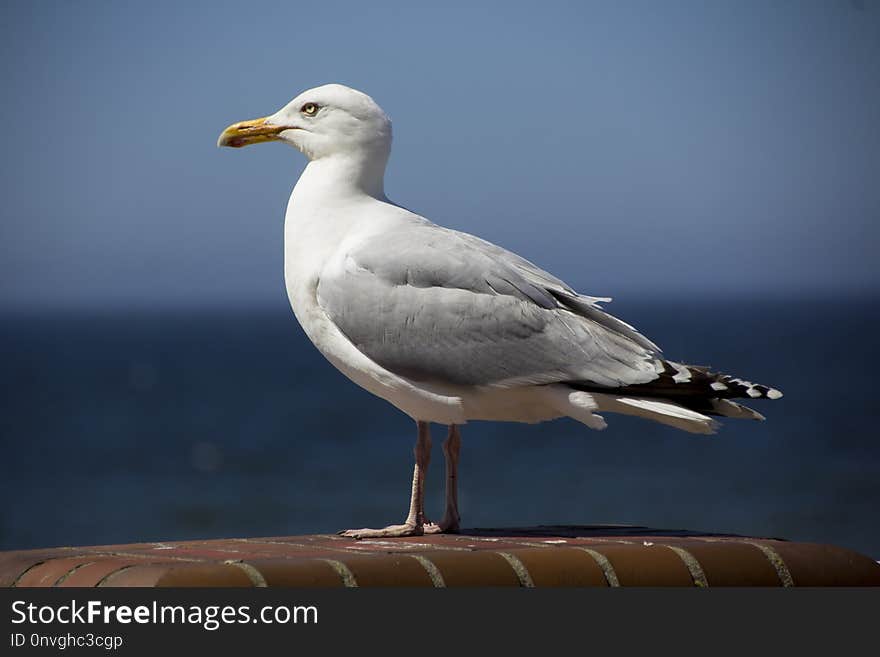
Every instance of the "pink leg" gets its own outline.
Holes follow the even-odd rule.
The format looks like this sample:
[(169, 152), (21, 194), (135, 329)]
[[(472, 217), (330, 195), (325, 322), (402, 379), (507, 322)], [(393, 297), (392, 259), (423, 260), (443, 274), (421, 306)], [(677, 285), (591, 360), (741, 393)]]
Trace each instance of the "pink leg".
[(457, 484), (458, 476), (458, 464), (460, 452), (461, 438), (459, 427), (455, 425), (450, 425), (447, 438), (443, 445), (446, 462), (446, 507), (443, 519), (438, 525), (431, 523), (425, 525), (424, 534), (443, 533), (457, 533), (460, 528), (460, 517), (458, 509)]
[(424, 511), (424, 487), (425, 479), (430, 459), (431, 443), (430, 428), (428, 422), (418, 421), (418, 438), (414, 449), (415, 463), (412, 485), (410, 506), (408, 515), (403, 524), (390, 526), (380, 529), (365, 529), (346, 530), (339, 533), (344, 536), (359, 539), (364, 538), (398, 537), (424, 534), (424, 528), (427, 523)]

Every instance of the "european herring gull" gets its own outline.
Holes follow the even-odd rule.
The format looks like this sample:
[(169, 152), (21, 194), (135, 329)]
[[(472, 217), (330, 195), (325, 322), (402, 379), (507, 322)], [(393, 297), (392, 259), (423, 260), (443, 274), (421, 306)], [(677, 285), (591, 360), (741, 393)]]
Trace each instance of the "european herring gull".
[[(283, 141), (299, 149), (310, 160), (291, 193), (285, 220), (285, 282), (292, 310), (309, 338), (328, 360), (354, 382), (397, 407), (418, 423), (409, 514), (403, 524), (341, 532), (355, 538), (402, 536), (458, 531), (460, 523), (456, 488), (461, 425), (474, 419), (533, 423), (568, 416), (594, 429), (606, 428), (601, 411), (639, 416), (694, 433), (713, 433), (718, 426), (712, 415), (763, 420), (763, 416), (731, 399), (780, 398), (780, 391), (709, 370), (664, 359), (659, 348), (630, 325), (606, 313), (599, 304), (611, 299), (582, 295), (559, 279), (516, 254), (467, 233), (446, 229), (392, 202), (385, 196), (383, 179), (391, 148), (391, 121), (368, 95), (336, 83), (305, 91), (272, 116), (233, 124), (220, 135), (219, 146), (239, 147), (260, 142)], [(431, 451), (430, 422), (449, 425), (444, 448), (447, 469), (446, 512), (440, 523), (429, 523), (424, 513), (424, 482)]]

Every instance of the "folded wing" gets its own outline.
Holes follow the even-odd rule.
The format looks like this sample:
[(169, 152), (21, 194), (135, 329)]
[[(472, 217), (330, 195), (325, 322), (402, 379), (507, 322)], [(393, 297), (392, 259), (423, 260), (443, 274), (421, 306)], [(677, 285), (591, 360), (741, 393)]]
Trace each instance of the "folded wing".
[(509, 386), (578, 381), (611, 388), (648, 383), (664, 370), (658, 348), (628, 325), (603, 312), (596, 304), (599, 299), (582, 296), (556, 278), (513, 253), (472, 236), (425, 223), (410, 224), (376, 236), (332, 258), (322, 273), (317, 288), (318, 302), (331, 319), (358, 349), (384, 368), (413, 380), (471, 386)]

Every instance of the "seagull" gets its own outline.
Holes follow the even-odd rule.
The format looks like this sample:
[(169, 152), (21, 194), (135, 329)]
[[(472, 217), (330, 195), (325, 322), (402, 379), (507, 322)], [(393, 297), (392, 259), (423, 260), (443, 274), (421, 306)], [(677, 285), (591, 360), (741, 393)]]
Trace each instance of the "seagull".
[[(708, 369), (664, 359), (660, 348), (630, 325), (605, 312), (601, 306), (611, 298), (586, 296), (526, 259), (470, 234), (445, 228), (390, 201), (384, 193), (384, 176), (392, 141), (391, 120), (367, 94), (337, 83), (306, 90), (273, 115), (231, 124), (219, 137), (218, 146), (237, 147), (272, 141), (288, 143), (303, 153), (309, 161), (292, 191), (286, 211), (284, 234), (284, 271), (287, 294), (295, 316), (316, 348), (349, 379), (408, 414), (418, 425), (409, 513), (403, 523), (376, 529), (351, 529), (339, 533), (357, 539), (459, 532), (457, 485), (462, 425), (471, 419), (534, 423), (568, 416), (595, 430), (607, 427), (599, 411), (634, 415), (697, 434), (714, 433), (718, 426), (713, 416), (763, 420), (762, 415), (732, 399), (778, 399), (780, 391)], [(431, 449), (430, 423), (447, 424), (445, 513), (439, 524), (428, 521), (424, 508), (424, 487)]]

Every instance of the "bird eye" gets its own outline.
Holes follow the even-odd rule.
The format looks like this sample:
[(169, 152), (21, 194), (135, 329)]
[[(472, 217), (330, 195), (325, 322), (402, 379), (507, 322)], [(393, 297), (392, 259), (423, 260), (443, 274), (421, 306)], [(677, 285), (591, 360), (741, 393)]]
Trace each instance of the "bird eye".
[(315, 116), (319, 108), (318, 104), (312, 103), (307, 103), (302, 106), (301, 111), (304, 114), (308, 116)]

